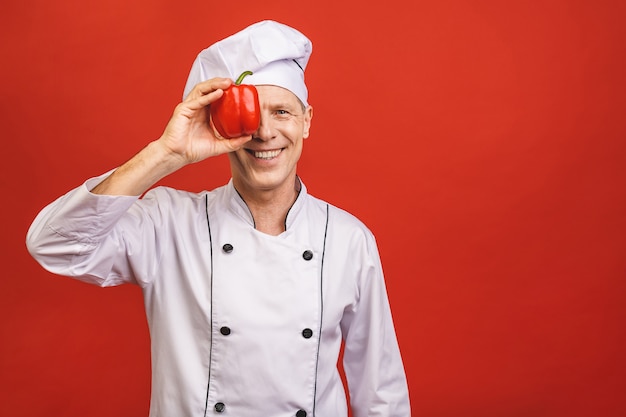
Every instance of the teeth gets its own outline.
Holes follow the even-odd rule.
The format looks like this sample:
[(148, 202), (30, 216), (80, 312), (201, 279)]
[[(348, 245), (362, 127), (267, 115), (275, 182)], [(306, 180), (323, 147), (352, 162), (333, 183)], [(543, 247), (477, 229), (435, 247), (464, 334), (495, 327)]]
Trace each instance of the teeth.
[(253, 155), (257, 158), (266, 159), (271, 159), (277, 156), (278, 156), (281, 151), (279, 148), (279, 150), (265, 151), (255, 151)]

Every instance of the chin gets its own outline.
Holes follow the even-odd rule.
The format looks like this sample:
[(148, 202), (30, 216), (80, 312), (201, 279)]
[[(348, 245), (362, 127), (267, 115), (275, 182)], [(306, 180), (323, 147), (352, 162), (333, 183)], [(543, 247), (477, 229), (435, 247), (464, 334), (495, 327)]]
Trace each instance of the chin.
[(254, 175), (240, 178), (240, 182), (251, 191), (256, 191), (263, 192), (277, 190), (283, 187), (288, 187), (293, 186), (295, 179), (295, 173), (287, 175), (283, 173), (269, 172)]

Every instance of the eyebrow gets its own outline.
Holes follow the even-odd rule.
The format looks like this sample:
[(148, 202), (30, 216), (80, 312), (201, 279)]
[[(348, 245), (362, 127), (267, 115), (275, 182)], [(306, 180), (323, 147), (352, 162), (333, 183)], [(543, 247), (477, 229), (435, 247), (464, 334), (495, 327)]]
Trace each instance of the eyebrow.
[(297, 104), (283, 101), (279, 101), (275, 102), (271, 102), (267, 104), (267, 108), (274, 110), (279, 109), (283, 109), (290, 110), (299, 109), (301, 106)]

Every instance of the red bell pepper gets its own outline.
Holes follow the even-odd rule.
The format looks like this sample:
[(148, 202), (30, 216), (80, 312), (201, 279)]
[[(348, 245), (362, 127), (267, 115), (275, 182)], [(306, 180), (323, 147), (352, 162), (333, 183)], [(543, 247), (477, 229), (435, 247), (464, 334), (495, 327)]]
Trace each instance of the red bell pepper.
[(260, 108), (257, 89), (252, 85), (241, 84), (245, 76), (253, 74), (251, 71), (246, 71), (241, 74), (233, 85), (224, 90), (223, 96), (217, 101), (210, 105), (210, 114), (215, 128), (222, 137), (227, 139), (250, 135), (254, 133), (258, 128), (260, 123)]

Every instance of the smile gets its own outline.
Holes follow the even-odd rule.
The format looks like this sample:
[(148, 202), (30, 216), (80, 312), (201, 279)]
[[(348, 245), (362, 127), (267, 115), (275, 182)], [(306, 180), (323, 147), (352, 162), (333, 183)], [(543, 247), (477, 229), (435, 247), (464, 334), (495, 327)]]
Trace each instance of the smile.
[(276, 149), (278, 150), (259, 151), (255, 151), (249, 150), (249, 152), (253, 154), (255, 158), (263, 159), (267, 160), (272, 159), (278, 156), (282, 151), (282, 149)]

